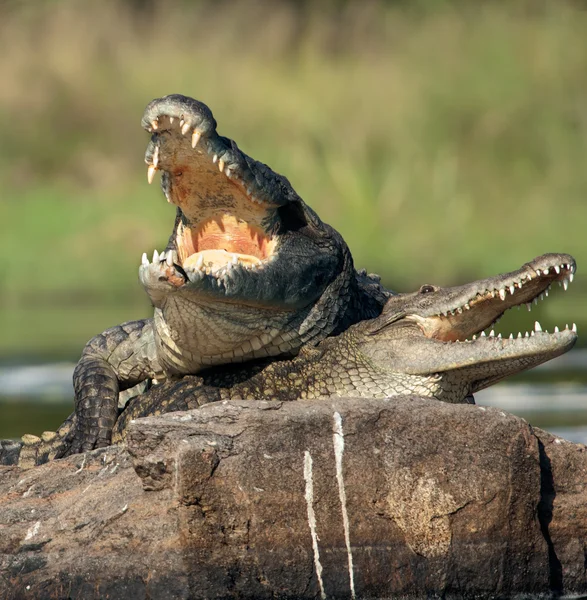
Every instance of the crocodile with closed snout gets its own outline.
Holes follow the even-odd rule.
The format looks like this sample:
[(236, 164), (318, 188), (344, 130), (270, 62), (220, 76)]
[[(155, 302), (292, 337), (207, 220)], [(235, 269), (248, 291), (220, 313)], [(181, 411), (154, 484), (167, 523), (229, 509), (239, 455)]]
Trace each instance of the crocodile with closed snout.
[[(315, 347), (303, 346), (296, 357), (262, 363), (216, 367), (201, 374), (163, 383), (132, 399), (117, 421), (113, 441), (123, 441), (128, 422), (135, 418), (174, 411), (193, 409), (212, 401), (241, 399), (294, 400), (332, 396), (377, 397), (416, 395), (454, 403), (473, 402), (473, 394), (511, 375), (538, 365), (571, 349), (577, 338), (575, 325), (548, 334), (537, 322), (532, 333), (504, 338), (492, 330), (488, 336), (484, 334), (509, 308), (538, 301), (555, 281), (567, 287), (575, 271), (575, 262), (570, 255), (548, 254), (535, 259), (513, 272), (446, 289), (426, 284), (416, 292), (391, 296), (379, 317), (354, 324), (337, 336), (327, 338)], [(0, 456), (0, 464), (18, 463), (26, 467), (38, 464), (56, 456), (67, 440), (75, 418), (73, 414), (56, 433), (48, 434), (44, 441), (25, 437), (22, 442), (6, 442)]]
[(177, 207), (175, 226), (164, 252), (154, 252), (151, 262), (144, 253), (138, 275), (154, 306), (154, 318), (124, 323), (93, 338), (86, 346), (74, 373), (76, 424), (71, 445), (63, 452), (70, 454), (108, 445), (118, 413), (118, 393), (144, 380), (162, 380), (196, 373), (211, 366), (289, 354), (294, 355), (302, 345), (313, 345), (359, 321), (377, 316), (391, 293), (381, 287), (377, 278), (355, 270), (350, 252), (341, 236), (302, 201), (286, 178), (240, 151), (234, 141), (218, 135), (213, 115), (205, 104), (179, 94), (153, 100), (146, 108), (141, 125), (152, 135), (145, 154), (150, 183), (156, 171), (162, 172), (161, 185), (167, 200)]

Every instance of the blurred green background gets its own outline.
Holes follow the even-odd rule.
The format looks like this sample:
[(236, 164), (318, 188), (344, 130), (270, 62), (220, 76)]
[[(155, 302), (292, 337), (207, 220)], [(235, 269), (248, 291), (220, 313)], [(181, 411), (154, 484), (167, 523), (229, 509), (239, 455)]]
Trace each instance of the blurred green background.
[(9, 1), (0, 2), (0, 254), (0, 360), (11, 361), (77, 360), (85, 341), (108, 326), (150, 314), (149, 303), (136, 277), (141, 253), (164, 248), (175, 216), (157, 185), (147, 186), (143, 153), (149, 136), (139, 127), (143, 108), (154, 97), (177, 92), (201, 99), (213, 109), (221, 134), (234, 138), (243, 150), (288, 177), (300, 195), (345, 237), (359, 266), (381, 274), (385, 283), (397, 291), (410, 291), (423, 283), (454, 284), (514, 269), (544, 251), (570, 252), (578, 259), (579, 273), (567, 294), (558, 290), (534, 312), (514, 311), (499, 330), (528, 329), (537, 317), (547, 329), (573, 322), (586, 327), (587, 280), (581, 270), (587, 263), (587, 5), (576, 2), (273, 2)]

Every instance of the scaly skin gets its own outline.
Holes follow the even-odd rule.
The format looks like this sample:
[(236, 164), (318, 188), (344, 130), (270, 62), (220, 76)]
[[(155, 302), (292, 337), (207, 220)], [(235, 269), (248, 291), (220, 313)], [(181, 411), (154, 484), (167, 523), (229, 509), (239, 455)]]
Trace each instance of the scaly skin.
[[(508, 376), (533, 367), (571, 349), (577, 338), (575, 327), (550, 334), (537, 329), (524, 337), (506, 339), (478, 334), (493, 324), (507, 309), (539, 299), (555, 280), (566, 285), (575, 271), (575, 262), (569, 255), (549, 254), (538, 258), (513, 272), (451, 288), (424, 285), (416, 293), (396, 295), (389, 299), (381, 315), (374, 319), (355, 324), (339, 335), (327, 338), (315, 347), (304, 346), (295, 358), (239, 366), (229, 365), (208, 370), (199, 376), (187, 376), (180, 380), (166, 382), (133, 399), (121, 414), (115, 426), (114, 442), (123, 441), (128, 422), (135, 418), (180, 410), (193, 409), (211, 401), (242, 399), (270, 399), (286, 401), (333, 396), (375, 397), (379, 398), (414, 394), (453, 403), (473, 402), (473, 394)], [(67, 440), (73, 415), (49, 441), (25, 440), (22, 452), (13, 444), (0, 453), (0, 461), (30, 466), (54, 457)]]
[(173, 95), (152, 101), (146, 108), (141, 125), (152, 134), (146, 153), (149, 183), (160, 170), (164, 194), (177, 208), (174, 230), (163, 253), (155, 251), (151, 262), (144, 253), (138, 275), (154, 306), (154, 319), (126, 323), (106, 331), (88, 342), (74, 373), (76, 419), (66, 455), (108, 445), (117, 415), (119, 391), (151, 378), (159, 381), (191, 374), (216, 365), (295, 354), (302, 345), (315, 345), (328, 336), (342, 332), (353, 323), (379, 315), (390, 293), (381, 287), (377, 278), (355, 271), (350, 251), (339, 234), (321, 220), (296, 194), (287, 179), (241, 152), (232, 140), (217, 135), (214, 117), (206, 105), (185, 96)]

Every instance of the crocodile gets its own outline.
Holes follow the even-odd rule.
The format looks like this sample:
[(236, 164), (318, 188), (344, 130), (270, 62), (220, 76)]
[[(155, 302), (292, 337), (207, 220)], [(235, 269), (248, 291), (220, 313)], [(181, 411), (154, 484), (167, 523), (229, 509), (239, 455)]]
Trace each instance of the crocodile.
[[(571, 255), (546, 253), (512, 272), (454, 287), (443, 288), (425, 284), (416, 292), (391, 296), (379, 316), (353, 325), (337, 336), (328, 337), (315, 346), (304, 345), (295, 357), (240, 365), (228, 365), (210, 369), (197, 376), (187, 376), (177, 381), (167, 381), (132, 399), (115, 424), (113, 442), (123, 442), (129, 422), (136, 418), (168, 412), (193, 409), (213, 401), (259, 399), (290, 401), (337, 396), (381, 398), (393, 396), (416, 395), (453, 403), (474, 403), (473, 394), (509, 376), (538, 365), (570, 350), (577, 340), (576, 325), (549, 333), (536, 322), (533, 332), (504, 338), (492, 329), (487, 336), (483, 331), (493, 326), (506, 310), (526, 304), (529, 308), (546, 294), (553, 283), (558, 282), (566, 289), (577, 267)], [(56, 433), (46, 433), (44, 439), (26, 435), (21, 442), (0, 442), (0, 463), (29, 467), (55, 457), (67, 440), (76, 418), (74, 413)]]
[(316, 345), (327, 336), (339, 334), (353, 323), (378, 316), (391, 292), (382, 287), (378, 278), (355, 270), (351, 253), (340, 234), (324, 222), (307, 206), (284, 177), (243, 153), (232, 140), (218, 135), (213, 114), (204, 103), (176, 93), (148, 103), (141, 124), (151, 135), (145, 156), (149, 184), (160, 170), (161, 186), (168, 201), (177, 207), (174, 227), (167, 246), (160, 254), (156, 249), (151, 260), (143, 254), (138, 276), (154, 307), (154, 318), (128, 322), (105, 331), (88, 342), (74, 371), (76, 424), (74, 438), (66, 453), (75, 453), (109, 445), (118, 410), (119, 392), (147, 380), (161, 381), (191, 374), (216, 365), (283, 355), (294, 355), (302, 345)]

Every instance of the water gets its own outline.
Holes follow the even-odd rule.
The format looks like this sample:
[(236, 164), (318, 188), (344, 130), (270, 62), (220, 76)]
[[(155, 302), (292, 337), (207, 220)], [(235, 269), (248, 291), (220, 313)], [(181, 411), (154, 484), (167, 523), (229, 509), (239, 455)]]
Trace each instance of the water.
[[(530, 423), (571, 441), (587, 444), (587, 369), (587, 350), (576, 350), (532, 370), (523, 382), (508, 380), (475, 394), (477, 404), (497, 407), (527, 419)], [(38, 434), (45, 430), (54, 430), (71, 411), (73, 407), (72, 371), (75, 365), (70, 362), (40, 365), (20, 365), (0, 366), (0, 438), (17, 437), (26, 432)]]

